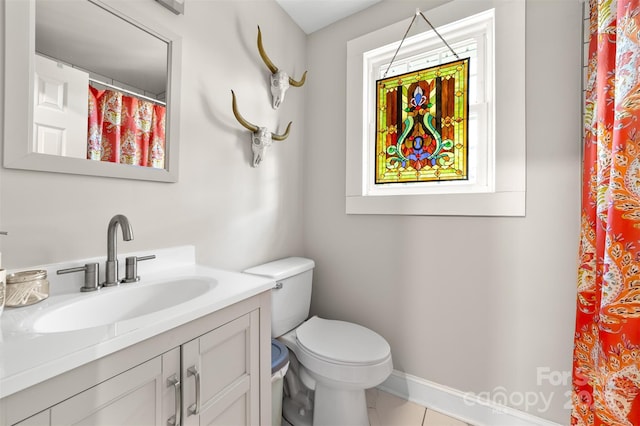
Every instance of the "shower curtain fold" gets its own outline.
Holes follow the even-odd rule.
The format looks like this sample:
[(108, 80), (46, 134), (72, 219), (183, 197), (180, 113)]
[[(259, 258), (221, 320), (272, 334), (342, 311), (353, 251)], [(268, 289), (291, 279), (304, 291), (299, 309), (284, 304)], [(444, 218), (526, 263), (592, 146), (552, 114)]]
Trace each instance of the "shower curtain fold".
[(640, 32), (640, 0), (590, 0), (589, 5), (590, 14), (588, 63), (585, 108), (582, 207), (577, 288), (577, 312), (574, 347), (571, 425), (640, 425), (640, 91)]
[(165, 121), (166, 107), (112, 90), (101, 90), (89, 85), (88, 147), (87, 152), (88, 159), (156, 168), (164, 168), (165, 158)]

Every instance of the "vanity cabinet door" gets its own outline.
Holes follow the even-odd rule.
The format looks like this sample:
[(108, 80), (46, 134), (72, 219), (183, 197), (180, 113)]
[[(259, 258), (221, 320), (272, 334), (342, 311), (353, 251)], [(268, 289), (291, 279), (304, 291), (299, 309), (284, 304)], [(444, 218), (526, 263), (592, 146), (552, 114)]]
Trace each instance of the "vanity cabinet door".
[(184, 425), (252, 425), (259, 424), (259, 311), (253, 311), (234, 320), (182, 346), (182, 364)]
[(166, 419), (162, 419), (162, 399), (164, 387), (162, 371), (162, 355), (135, 367), (80, 393), (69, 399), (51, 408), (51, 424), (58, 425), (70, 425), (74, 424), (95, 425), (166, 425)]

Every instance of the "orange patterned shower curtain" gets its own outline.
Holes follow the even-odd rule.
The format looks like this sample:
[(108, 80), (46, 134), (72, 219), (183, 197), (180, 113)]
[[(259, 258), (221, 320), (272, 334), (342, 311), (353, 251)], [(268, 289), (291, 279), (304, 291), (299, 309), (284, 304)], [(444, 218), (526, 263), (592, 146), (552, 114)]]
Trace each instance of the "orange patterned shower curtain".
[(165, 107), (116, 91), (108, 90), (100, 90), (90, 85), (89, 91), (88, 148), (87, 159), (159, 168), (164, 168), (165, 158)]
[(581, 234), (579, 253), (577, 313), (573, 367), (573, 383), (571, 424), (576, 425), (640, 425), (640, 76), (640, 0), (590, 0), (590, 35), (586, 99)]

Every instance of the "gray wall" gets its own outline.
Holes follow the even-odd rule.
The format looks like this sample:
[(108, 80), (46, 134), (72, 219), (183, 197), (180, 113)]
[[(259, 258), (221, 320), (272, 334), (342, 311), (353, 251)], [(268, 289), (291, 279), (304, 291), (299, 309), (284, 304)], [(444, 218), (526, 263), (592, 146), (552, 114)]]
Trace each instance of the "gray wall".
[[(136, 7), (148, 9), (150, 18), (183, 37), (183, 52), (180, 137), (180, 174), (178, 183), (172, 184), (101, 178), (5, 169), (0, 169), (0, 228), (11, 233), (0, 241), (4, 267), (11, 269), (64, 260), (106, 255), (106, 232), (109, 219), (116, 213), (126, 214), (132, 223), (135, 241), (118, 243), (120, 252), (144, 250), (194, 243), (199, 262), (237, 270), (267, 260), (302, 252), (303, 194), (302, 178), (305, 125), (303, 104), (306, 88), (290, 90), (285, 103), (277, 112), (272, 110), (267, 67), (262, 62), (256, 47), (257, 25), (261, 25), (266, 50), (276, 64), (299, 77), (306, 67), (306, 36), (280, 7), (272, 1), (187, 1), (185, 15), (176, 16), (152, 0), (137, 0)], [(282, 142), (276, 142), (259, 168), (251, 168), (250, 134), (236, 122), (231, 110), (231, 89), (235, 90), (241, 112), (251, 122), (282, 131), (289, 120), (293, 121), (290, 137)], [(4, 48), (4, 34), (0, 32), (0, 45)], [(0, 87), (4, 92), (4, 75), (2, 71)], [(3, 0), (0, 9), (4, 13)]]
[(569, 383), (552, 385), (548, 380), (538, 380), (538, 367), (560, 372), (571, 370), (580, 192), (580, 101), (581, 5), (579, 1), (529, 0), (526, 8), (527, 213), (525, 218), (384, 216), (345, 215), (345, 126), (346, 44), (349, 40), (412, 16), (417, 6), (425, 10), (425, 1), (386, 0), (370, 9), (311, 35), (308, 42), (309, 80), (306, 96), (307, 114), (305, 209), (305, 253), (317, 261), (312, 310), (321, 316), (358, 322), (380, 332), (391, 344), (395, 369), (466, 392), (489, 392), (493, 398), (501, 387), (517, 401), (518, 393), (534, 392), (552, 400), (546, 411), (542, 403), (528, 408), (531, 414), (566, 424)]

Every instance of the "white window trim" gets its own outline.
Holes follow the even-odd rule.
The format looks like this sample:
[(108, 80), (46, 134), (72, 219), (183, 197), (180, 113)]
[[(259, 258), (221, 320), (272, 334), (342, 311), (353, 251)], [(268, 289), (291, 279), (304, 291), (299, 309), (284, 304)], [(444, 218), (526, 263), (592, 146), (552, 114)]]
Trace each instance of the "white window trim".
[(370, 102), (363, 86), (369, 72), (363, 65), (364, 53), (397, 41), (406, 30), (411, 19), (400, 22), (350, 41), (347, 46), (347, 75), (346, 190), (346, 213), (352, 214), (443, 215), (504, 216), (525, 216), (526, 162), (525, 94), (525, 1), (478, 0), (474, 2), (456, 0), (424, 13), (437, 28), (490, 9), (495, 9), (494, 49), (495, 53), (495, 84), (493, 97), (495, 108), (495, 150), (494, 155), (495, 171), (492, 191), (471, 193), (455, 193), (454, 189), (445, 194), (421, 194), (369, 195), (367, 180), (363, 178), (369, 170), (365, 162), (372, 160), (366, 156), (367, 146), (367, 122), (362, 106), (364, 102)]

